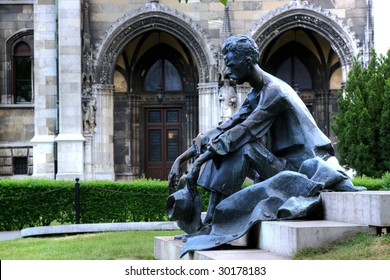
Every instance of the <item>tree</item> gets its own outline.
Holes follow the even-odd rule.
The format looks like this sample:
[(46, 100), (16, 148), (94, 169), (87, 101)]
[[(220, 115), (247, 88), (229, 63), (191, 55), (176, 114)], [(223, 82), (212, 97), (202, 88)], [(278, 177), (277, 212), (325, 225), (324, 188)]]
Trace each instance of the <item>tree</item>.
[(340, 159), (340, 163), (355, 169), (358, 175), (365, 175), (375, 177), (381, 177), (385, 172), (390, 170), (390, 88), (390, 49), (386, 57), (382, 56), (378, 57), (373, 49), (371, 60), (367, 68), (363, 68), (357, 57), (354, 61), (349, 75), (344, 93), (340, 92), (338, 101), (339, 111), (335, 118), (335, 123), (333, 127), (338, 139), (337, 146), (337, 151)]

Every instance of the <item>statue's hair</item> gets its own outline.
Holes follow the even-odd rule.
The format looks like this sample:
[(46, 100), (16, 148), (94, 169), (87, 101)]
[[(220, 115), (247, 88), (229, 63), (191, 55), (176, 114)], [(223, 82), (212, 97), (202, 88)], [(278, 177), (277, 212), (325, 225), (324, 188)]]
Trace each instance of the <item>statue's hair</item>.
[(235, 35), (226, 39), (222, 45), (222, 54), (225, 55), (229, 52), (231, 52), (235, 54), (239, 54), (241, 57), (245, 58), (249, 57), (254, 61), (252, 62), (257, 63), (259, 59), (259, 50), (257, 45), (255, 41), (250, 37), (246, 35)]

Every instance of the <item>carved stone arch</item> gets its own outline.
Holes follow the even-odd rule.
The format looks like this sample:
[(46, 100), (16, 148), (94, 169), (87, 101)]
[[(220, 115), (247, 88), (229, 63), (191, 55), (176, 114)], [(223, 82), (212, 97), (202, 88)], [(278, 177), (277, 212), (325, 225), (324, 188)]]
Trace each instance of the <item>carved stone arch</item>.
[(294, 2), (272, 11), (255, 23), (254, 27), (251, 30), (251, 34), (258, 45), (261, 53), (265, 49), (270, 42), (283, 32), (299, 27), (311, 30), (323, 36), (329, 43), (338, 56), (342, 67), (343, 83), (347, 78), (349, 69), (355, 56), (359, 53), (360, 44), (353, 31), (333, 14), (326, 10), (303, 1), (304, 2)]
[[(3, 99), (7, 103), (13, 103), (12, 98), (12, 59), (14, 48), (18, 43), (23, 42), (29, 46), (30, 50), (32, 62), (35, 60), (33, 56), (34, 52), (34, 29), (21, 29), (14, 33), (5, 40), (5, 62), (7, 65), (5, 73), (5, 80), (6, 82), (5, 87), (2, 93), (0, 93), (0, 100)], [(34, 87), (31, 88), (34, 90)], [(34, 93), (33, 96), (34, 98)]]
[(214, 80), (216, 65), (216, 53), (206, 34), (199, 25), (186, 16), (161, 4), (151, 3), (141, 8), (128, 13), (114, 23), (105, 34), (104, 39), (96, 47), (96, 54), (95, 67), (96, 71), (95, 82), (102, 84), (113, 84), (113, 78), (116, 62), (123, 48), (130, 42), (139, 35), (150, 30), (160, 30), (168, 33), (180, 40), (191, 52), (197, 65), (199, 79), (199, 83), (207, 83)]

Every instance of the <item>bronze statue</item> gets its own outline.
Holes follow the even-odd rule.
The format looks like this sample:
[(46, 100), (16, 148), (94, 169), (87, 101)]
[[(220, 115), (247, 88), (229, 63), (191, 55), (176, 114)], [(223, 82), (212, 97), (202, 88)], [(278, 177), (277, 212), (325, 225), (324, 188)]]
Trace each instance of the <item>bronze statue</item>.
[[(170, 191), (174, 192), (181, 170), (180, 166), (189, 159), (197, 157), (189, 171), (181, 180), (193, 199), (187, 199), (187, 203), (192, 206), (187, 211), (195, 213), (192, 208), (199, 207), (197, 185), (201, 186), (210, 191), (210, 199), (206, 217), (204, 221), (187, 214), (186, 221), (182, 229), (190, 236), (182, 251), (206, 249), (217, 245), (209, 240), (215, 240), (215, 230), (218, 236), (224, 236), (218, 229), (227, 229), (225, 222), (233, 223), (231, 217), (235, 217), (234, 222), (238, 222), (248, 215), (253, 218), (253, 210), (259, 205), (261, 214), (251, 222), (269, 219), (292, 218), (318, 214), (320, 201), (317, 194), (324, 188), (335, 190), (357, 190), (346, 175), (336, 170), (325, 162), (329, 158), (334, 156), (334, 151), (330, 141), (318, 127), (305, 105), (293, 89), (283, 81), (262, 70), (258, 64), (259, 50), (254, 40), (246, 35), (237, 35), (228, 38), (223, 44), (222, 49), (226, 66), (226, 74), (238, 84), (249, 83), (253, 89), (248, 94), (242, 105), (230, 119), (212, 130), (197, 136), (192, 147), (178, 157), (171, 169), (168, 180)], [(240, 237), (251, 225), (234, 224), (224, 233), (231, 237), (219, 239), (219, 245), (233, 240), (232, 235)], [(244, 179), (255, 173), (261, 182), (241, 191)], [(171, 214), (179, 210), (172, 211), (178, 193), (171, 195), (167, 205)], [(300, 213), (291, 213), (297, 204), (302, 206)], [(297, 197), (306, 197), (306, 199), (290, 200)], [(288, 200), (287, 209), (282, 207)], [(169, 215), (174, 219), (178, 215)], [(180, 194), (185, 195), (182, 188)], [(240, 227), (240, 233), (235, 232)]]

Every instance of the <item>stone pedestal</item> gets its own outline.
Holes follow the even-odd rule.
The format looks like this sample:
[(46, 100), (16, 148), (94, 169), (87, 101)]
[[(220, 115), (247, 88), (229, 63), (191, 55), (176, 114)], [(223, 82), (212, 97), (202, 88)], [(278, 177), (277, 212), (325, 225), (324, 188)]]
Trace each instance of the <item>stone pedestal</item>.
[(33, 177), (39, 178), (43, 178), (54, 179), (55, 175), (55, 169), (54, 146), (54, 135), (43, 135), (39, 136), (35, 136), (31, 141), (33, 145)]
[(80, 134), (61, 134), (56, 137), (58, 158), (58, 169), (57, 173), (56, 178), (60, 180), (73, 180), (77, 177), (84, 181), (84, 137)]
[(273, 253), (265, 250), (257, 249), (244, 249), (237, 247), (235, 250), (234, 247), (230, 250), (221, 250), (217, 249), (215, 250), (201, 251), (191, 252), (180, 258), (180, 252), (182, 245), (182, 241), (176, 240), (172, 237), (163, 236), (161, 237), (155, 237), (154, 256), (156, 259), (165, 260), (286, 260), (290, 259), (289, 257)]
[(358, 232), (374, 233), (375, 231), (366, 225), (352, 224), (325, 220), (315, 221), (298, 221), (280, 222), (261, 222), (260, 231), (258, 235), (259, 241), (259, 248), (282, 255), (288, 256), (292, 256), (299, 251), (306, 248), (315, 248), (328, 246), (333, 242), (341, 241), (351, 237)]
[[(216, 259), (220, 260), (227, 259), (275, 259), (290, 258), (301, 249), (324, 247), (334, 242), (342, 241), (359, 232), (375, 234), (377, 228), (388, 227), (390, 223), (390, 192), (382, 191), (366, 191), (362, 192), (326, 192), (321, 194), (326, 219), (315, 221), (296, 220), (284, 221), (262, 221), (259, 226), (254, 226), (247, 235), (241, 238), (244, 243), (235, 244), (229, 249), (218, 249), (193, 252), (184, 256), (184, 259)], [(183, 243), (168, 237), (155, 237), (155, 259), (180, 259), (180, 250)]]
[(341, 222), (362, 224), (379, 227), (390, 227), (390, 191), (364, 191), (362, 192), (353, 192), (349, 193), (335, 192), (328, 192), (321, 195), (324, 207), (324, 215), (326, 220), (340, 221)]

